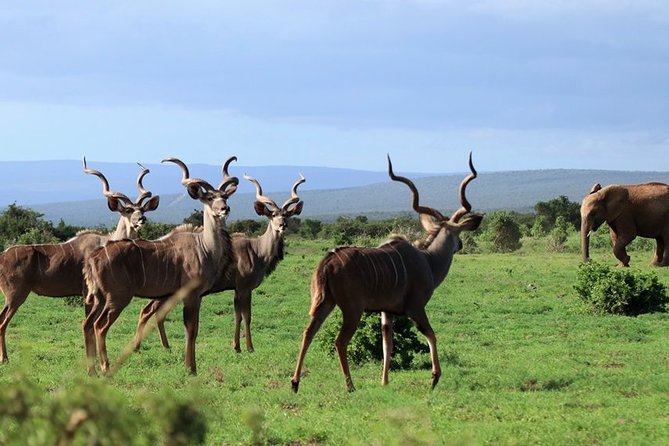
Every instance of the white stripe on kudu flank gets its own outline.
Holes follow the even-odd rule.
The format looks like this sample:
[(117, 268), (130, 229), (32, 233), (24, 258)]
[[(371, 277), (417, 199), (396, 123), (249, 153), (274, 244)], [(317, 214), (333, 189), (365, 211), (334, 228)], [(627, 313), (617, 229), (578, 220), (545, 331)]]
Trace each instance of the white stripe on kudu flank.
[(387, 255), (390, 260), (392, 264), (395, 275), (395, 287), (399, 286), (398, 285), (399, 280), (399, 276), (397, 268), (390, 252), (383, 250), (383, 252)]
[(391, 244), (387, 245), (390, 246), (398, 255), (400, 259), (404, 273), (404, 283), (406, 284), (408, 280), (408, 274), (407, 269), (405, 264), (401, 253)]

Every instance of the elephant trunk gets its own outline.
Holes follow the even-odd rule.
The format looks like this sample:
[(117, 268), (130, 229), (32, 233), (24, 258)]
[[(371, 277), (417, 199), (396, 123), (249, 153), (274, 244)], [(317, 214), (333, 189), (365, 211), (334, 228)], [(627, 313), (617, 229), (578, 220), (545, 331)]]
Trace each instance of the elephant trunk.
[(591, 230), (591, 228), (586, 219), (583, 219), (581, 226), (581, 241), (582, 255), (582, 259), (584, 263), (589, 261), (589, 241)]

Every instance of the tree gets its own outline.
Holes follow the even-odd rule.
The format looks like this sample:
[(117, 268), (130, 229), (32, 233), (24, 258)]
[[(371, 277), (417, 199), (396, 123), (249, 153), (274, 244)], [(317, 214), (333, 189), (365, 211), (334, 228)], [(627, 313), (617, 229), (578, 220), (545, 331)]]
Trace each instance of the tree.
[(311, 239), (315, 239), (321, 231), (323, 229), (323, 225), (321, 221), (317, 220), (309, 219), (305, 219), (302, 223), (300, 233), (303, 237)]
[(140, 238), (147, 240), (154, 240), (159, 238), (169, 233), (175, 226), (172, 224), (163, 223), (151, 221), (149, 220), (142, 226), (139, 232)]
[(547, 202), (539, 202), (534, 206), (537, 217), (543, 217), (544, 219), (543, 223), (545, 226), (543, 229), (544, 233), (548, 232), (553, 228), (558, 217), (562, 217), (577, 231), (580, 227), (580, 206), (578, 203), (569, 201), (568, 197), (562, 195)]
[(194, 209), (192, 213), (187, 217), (183, 219), (183, 223), (186, 224), (191, 224), (194, 226), (202, 226), (203, 224), (204, 219), (203, 215), (203, 211), (201, 210)]
[(492, 242), (492, 250), (495, 252), (511, 252), (520, 248), (521, 244), (520, 240), (521, 236), (520, 226), (513, 218), (509, 212), (503, 211), (494, 211), (486, 217), (487, 221), (486, 237)]
[(56, 238), (60, 241), (65, 241), (75, 236), (77, 232), (83, 229), (82, 227), (78, 227), (70, 225), (65, 223), (63, 219), (61, 218), (58, 224), (53, 229), (53, 233)]
[(8, 206), (0, 215), (0, 242), (3, 248), (19, 243), (43, 243), (56, 241), (53, 231), (53, 227), (51, 223), (42, 219), (43, 215), (31, 209), (19, 206), (14, 203)]
[(228, 229), (230, 233), (242, 233), (248, 236), (257, 235), (265, 227), (260, 221), (251, 219), (246, 219), (242, 220), (238, 220), (233, 222), (228, 225)]

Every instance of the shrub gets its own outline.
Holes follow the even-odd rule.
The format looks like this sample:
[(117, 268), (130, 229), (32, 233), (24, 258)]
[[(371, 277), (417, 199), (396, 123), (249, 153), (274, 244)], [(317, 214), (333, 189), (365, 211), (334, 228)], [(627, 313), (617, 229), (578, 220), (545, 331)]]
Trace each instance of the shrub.
[(123, 393), (111, 387), (105, 381), (91, 380), (76, 381), (73, 385), (46, 391), (23, 374), (17, 374), (11, 381), (0, 389), (0, 444), (53, 444), (66, 445), (73, 444), (118, 445), (122, 444), (145, 445), (162, 444), (167, 446), (200, 445), (206, 442), (207, 423), (196, 399), (191, 397), (179, 398), (165, 391), (157, 395), (144, 395), (141, 400), (129, 403)]
[(518, 250), (521, 246), (521, 233), (520, 226), (510, 213), (503, 211), (497, 211), (488, 215), (487, 220), (487, 228), (481, 236), (491, 242), (491, 250), (494, 252), (512, 252)]
[(656, 275), (650, 272), (637, 271), (627, 268), (613, 268), (594, 261), (580, 266), (577, 275), (577, 281), (575, 288), (579, 296), (590, 308), (594, 313), (603, 314), (635, 315), (659, 311), (667, 311), (667, 303), (669, 302), (664, 285), (660, 283)]
[[(381, 319), (379, 313), (364, 313), (357, 330), (348, 347), (348, 360), (356, 364), (372, 361), (382, 361), (383, 357), (381, 326)], [(417, 332), (408, 318), (396, 316), (393, 320), (393, 351), (391, 367), (406, 369), (412, 367), (414, 355), (418, 353), (430, 352), (428, 346), (418, 338)], [(322, 334), (320, 338), (320, 346), (326, 350), (332, 356), (336, 355), (334, 343), (342, 323), (340, 315), (337, 322), (331, 321), (323, 327)]]
[(555, 252), (560, 252), (564, 251), (566, 242), (568, 238), (570, 226), (566, 219), (562, 216), (558, 216), (555, 222), (553, 229), (550, 231), (548, 243), (548, 249)]

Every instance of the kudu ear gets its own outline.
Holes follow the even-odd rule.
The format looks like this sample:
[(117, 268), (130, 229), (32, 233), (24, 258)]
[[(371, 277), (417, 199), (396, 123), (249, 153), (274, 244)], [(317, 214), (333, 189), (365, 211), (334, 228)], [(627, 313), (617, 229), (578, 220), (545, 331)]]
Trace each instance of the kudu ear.
[(112, 196), (107, 198), (107, 200), (108, 208), (113, 212), (122, 212), (125, 208), (121, 201), (116, 197)]
[(288, 210), (288, 212), (290, 216), (295, 215), (300, 215), (303, 209), (304, 202), (303, 201), (299, 201), (293, 208)]
[(153, 197), (148, 201), (142, 205), (142, 210), (145, 212), (151, 211), (155, 211), (158, 208), (160, 199), (159, 196), (154, 196), (156, 197)]
[(420, 213), (419, 216), (419, 220), (424, 230), (429, 233), (433, 232), (439, 229), (439, 224), (435, 223), (432, 216), (429, 215), (424, 213)]
[(196, 199), (200, 199), (203, 195), (202, 191), (202, 187), (199, 184), (195, 183), (191, 183), (186, 186), (187, 191), (191, 198)]
[(271, 217), (272, 214), (268, 207), (263, 203), (259, 201), (255, 201), (254, 204), (254, 209), (256, 213), (260, 216)]
[(463, 219), (459, 224), (461, 226), (461, 230), (468, 231), (473, 231), (478, 229), (483, 219), (483, 215), (479, 214), (470, 214)]
[(479, 228), (483, 218), (483, 214), (469, 214), (464, 216), (460, 221), (456, 223), (449, 220), (445, 220), (441, 223), (444, 225), (450, 230), (459, 231), (457, 232), (468, 231), (473, 231)]

